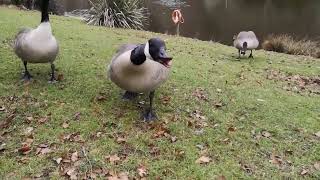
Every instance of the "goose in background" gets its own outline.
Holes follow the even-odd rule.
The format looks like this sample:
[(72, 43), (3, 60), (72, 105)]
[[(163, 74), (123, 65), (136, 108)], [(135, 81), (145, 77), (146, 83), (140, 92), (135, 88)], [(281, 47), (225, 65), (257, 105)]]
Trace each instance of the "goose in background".
[(149, 93), (149, 100), (150, 102), (149, 107), (143, 115), (143, 119), (146, 121), (151, 121), (157, 119), (153, 106), (153, 100), (155, 91), (160, 85), (166, 81), (169, 75), (170, 69), (172, 62), (172, 58), (166, 54), (166, 49), (165, 42), (158, 38), (152, 38), (145, 44), (127, 44), (120, 47), (115, 55), (112, 59), (110, 64), (107, 69), (108, 76), (111, 80), (115, 84), (122, 89), (126, 91), (123, 97), (125, 99), (132, 99), (138, 95), (138, 93)]
[(14, 50), (17, 56), (21, 59), (23, 63), (25, 68), (25, 72), (23, 78), (25, 80), (30, 80), (32, 77), (28, 70), (27, 65), (29, 63), (51, 63), (51, 75), (50, 82), (55, 82), (55, 67), (54, 62), (57, 56), (59, 49), (58, 43), (55, 37), (53, 36), (51, 26), (49, 20), (48, 8), (49, 4), (49, 0), (42, 0), (41, 9), (41, 22), (39, 26), (34, 29), (26, 28), (21, 30), (16, 36), (14, 46)]
[(234, 47), (238, 49), (239, 56), (237, 57), (240, 58), (241, 54), (244, 55), (245, 55), (247, 50), (250, 50), (251, 52), (249, 56), (249, 58), (253, 58), (253, 56), (252, 51), (258, 47), (259, 46), (259, 42), (254, 32), (252, 31), (247, 31), (249, 32), (243, 31), (238, 34), (238, 35), (233, 37), (233, 41)]

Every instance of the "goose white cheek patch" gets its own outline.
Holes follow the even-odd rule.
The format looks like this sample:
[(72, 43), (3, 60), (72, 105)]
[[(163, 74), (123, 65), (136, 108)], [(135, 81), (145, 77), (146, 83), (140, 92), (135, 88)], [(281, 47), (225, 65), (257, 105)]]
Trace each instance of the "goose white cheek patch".
[(149, 59), (153, 60), (153, 59), (150, 54), (149, 51), (149, 43), (147, 42), (145, 46), (144, 53), (147, 59)]

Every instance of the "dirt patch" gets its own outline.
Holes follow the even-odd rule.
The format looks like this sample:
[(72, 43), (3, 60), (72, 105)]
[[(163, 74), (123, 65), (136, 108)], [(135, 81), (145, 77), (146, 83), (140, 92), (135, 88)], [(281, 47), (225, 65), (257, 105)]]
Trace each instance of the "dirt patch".
[(302, 94), (308, 93), (320, 95), (320, 76), (310, 77), (297, 74), (287, 73), (282, 72), (278, 70), (268, 69), (267, 72), (267, 79), (286, 82), (287, 85), (286, 85), (282, 88), (288, 91), (291, 91)]

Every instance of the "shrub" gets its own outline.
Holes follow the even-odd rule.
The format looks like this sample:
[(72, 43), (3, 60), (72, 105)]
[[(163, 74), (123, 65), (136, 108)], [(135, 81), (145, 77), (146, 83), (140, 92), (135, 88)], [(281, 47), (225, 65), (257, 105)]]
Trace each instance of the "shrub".
[(289, 54), (296, 55), (302, 55), (311, 56), (316, 58), (320, 58), (320, 45), (318, 41), (313, 41), (306, 38), (300, 39), (298, 39), (286, 34), (283, 34), (279, 35), (269, 35), (265, 40), (262, 45), (263, 50), (272, 51)]
[(132, 29), (142, 29), (147, 22), (148, 18), (147, 17), (147, 8), (142, 7), (142, 3), (138, 0), (89, 0), (92, 7), (90, 10), (85, 11), (82, 15), (87, 23), (87, 24), (111, 27), (127, 28)]

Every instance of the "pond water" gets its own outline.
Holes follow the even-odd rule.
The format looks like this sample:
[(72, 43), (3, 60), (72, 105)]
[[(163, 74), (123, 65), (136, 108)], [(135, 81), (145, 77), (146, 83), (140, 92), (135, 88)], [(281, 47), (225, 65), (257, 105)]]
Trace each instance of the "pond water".
[[(172, 34), (176, 34), (176, 28), (171, 19), (172, 10), (177, 8), (181, 9), (184, 17), (185, 23), (180, 26), (180, 35), (188, 37), (197, 38), (203, 40), (211, 40), (220, 42), (228, 45), (232, 44), (232, 37), (240, 31), (247, 30), (254, 30), (260, 39), (269, 34), (276, 34), (285, 33), (294, 35), (300, 37), (307, 37), (313, 39), (318, 38), (320, 31), (320, 0), (151, 0), (146, 2), (146, 6), (150, 12), (150, 24), (146, 28), (151, 31)], [(88, 5), (86, 0), (63, 0), (68, 1), (67, 10), (71, 10), (76, 8), (87, 7)]]

